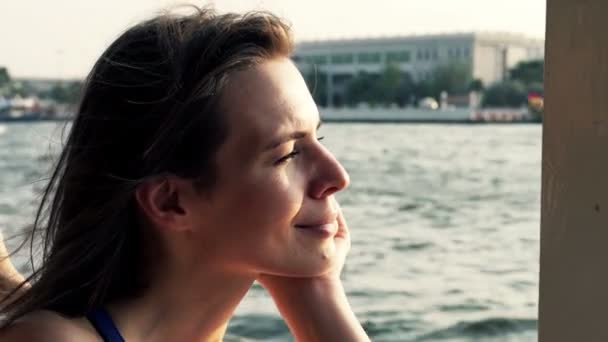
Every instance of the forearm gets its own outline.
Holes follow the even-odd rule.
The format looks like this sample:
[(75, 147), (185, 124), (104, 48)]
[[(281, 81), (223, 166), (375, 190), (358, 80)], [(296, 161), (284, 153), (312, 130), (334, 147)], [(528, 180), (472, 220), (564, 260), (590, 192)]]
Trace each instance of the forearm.
[(344, 289), (340, 283), (332, 284), (321, 282), (310, 284), (304, 284), (300, 286), (291, 286), (289, 291), (282, 290), (278, 293), (271, 293), (279, 310), (297, 341), (369, 341), (369, 338), (358, 321), (349, 304)]

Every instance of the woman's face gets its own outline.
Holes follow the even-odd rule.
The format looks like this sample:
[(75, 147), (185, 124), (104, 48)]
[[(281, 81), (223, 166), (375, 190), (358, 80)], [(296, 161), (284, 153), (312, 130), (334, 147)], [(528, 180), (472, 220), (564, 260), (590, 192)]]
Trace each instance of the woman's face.
[(348, 186), (349, 178), (345, 170), (320, 141), (317, 131), (320, 122), (317, 108), (300, 73), (288, 58), (277, 58), (263, 63), (253, 68), (234, 74), (221, 99), (222, 108), (227, 115), (229, 130), (228, 137), (217, 153), (217, 181), (209, 197), (202, 201), (197, 220), (204, 229), (204, 246), (216, 256), (215, 261), (225, 267), (240, 271), (291, 276), (313, 276), (327, 272), (335, 260), (335, 247), (333, 238), (337, 230), (336, 218), (338, 208), (333, 195)]

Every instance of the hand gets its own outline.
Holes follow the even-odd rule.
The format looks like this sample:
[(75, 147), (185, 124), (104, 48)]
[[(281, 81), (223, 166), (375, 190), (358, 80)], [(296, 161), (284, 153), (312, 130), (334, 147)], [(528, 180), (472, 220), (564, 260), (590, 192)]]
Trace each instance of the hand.
[(283, 290), (291, 290), (305, 286), (334, 286), (341, 285), (340, 276), (344, 266), (346, 258), (351, 246), (350, 232), (342, 211), (338, 205), (338, 213), (337, 218), (338, 230), (335, 236), (333, 237), (335, 246), (335, 262), (333, 266), (327, 273), (314, 277), (289, 277), (265, 274), (258, 275), (257, 281), (273, 295)]
[(318, 276), (298, 278), (263, 274), (256, 279), (269, 292), (292, 333), (298, 341), (370, 341), (368, 337), (353, 312), (348, 302), (340, 277), (351, 243), (349, 230), (340, 208), (337, 219), (338, 231), (334, 238), (334, 242), (336, 247), (335, 264), (328, 272)]
[(4, 241), (1, 231), (0, 233), (0, 279), (2, 279), (13, 284), (18, 284), (22, 282), (24, 278), (16, 269), (12, 263), (10, 259), (10, 255), (4, 243)]
[[(24, 282), (24, 278), (15, 268), (10, 259), (10, 255), (4, 244), (3, 236), (0, 231), (0, 305), (5, 305), (9, 300), (3, 297), (10, 293)], [(23, 284), (21, 290), (29, 287), (29, 284)]]

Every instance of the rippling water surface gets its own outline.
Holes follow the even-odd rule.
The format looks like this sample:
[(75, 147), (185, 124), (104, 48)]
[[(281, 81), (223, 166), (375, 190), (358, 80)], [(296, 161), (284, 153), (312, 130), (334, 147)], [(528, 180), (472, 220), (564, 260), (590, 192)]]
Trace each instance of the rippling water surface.
[[(353, 244), (343, 277), (353, 309), (374, 341), (536, 341), (539, 237), (541, 130), (538, 125), (404, 125), (326, 124), (321, 130), (327, 144), (351, 175), (351, 187), (339, 197), (351, 228)], [(0, 228), (7, 236), (31, 222), (33, 206), (51, 160), (49, 156), (59, 145), (61, 129), (54, 123), (0, 125)], [(255, 285), (240, 306), (228, 329), (232, 335), (261, 340), (292, 340), (271, 300), (259, 286)]]

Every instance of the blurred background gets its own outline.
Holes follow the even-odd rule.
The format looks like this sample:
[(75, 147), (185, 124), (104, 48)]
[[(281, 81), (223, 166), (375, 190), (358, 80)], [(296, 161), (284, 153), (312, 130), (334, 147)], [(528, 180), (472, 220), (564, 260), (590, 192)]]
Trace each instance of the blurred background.
[[(541, 138), (542, 133), (545, 6), (544, 0), (472, 0), (280, 1), (229, 0), (191, 2), (215, 6), (220, 12), (262, 9), (276, 13), (292, 24), (297, 45), (293, 58), (308, 84), (326, 123), (321, 130), (326, 143), (351, 174), (352, 186), (339, 196), (353, 234), (353, 245), (343, 276), (353, 309), (374, 341), (536, 341), (537, 320)], [(0, 220), (0, 231), (9, 238), (31, 224), (39, 195), (76, 107), (82, 82), (102, 51), (126, 28), (180, 1), (131, 0), (30, 2), (3, 0), (0, 4)], [(232, 336), (256, 340), (292, 340), (271, 299), (256, 284), (236, 312), (228, 330)], [(17, 255), (18, 268), (27, 273), (26, 253)], [(17, 246), (19, 238), (8, 240), (9, 249)]]

